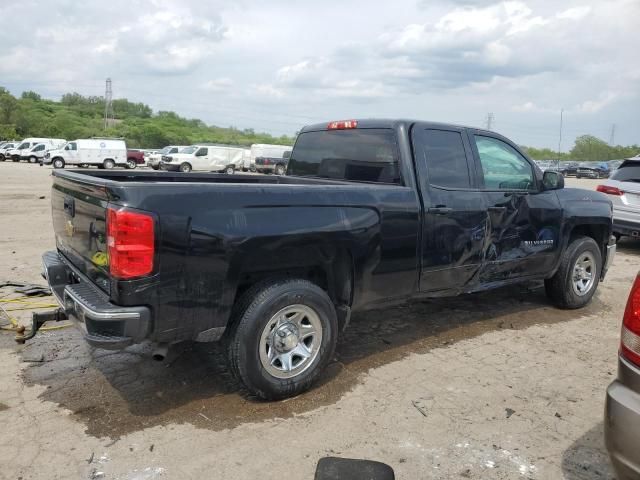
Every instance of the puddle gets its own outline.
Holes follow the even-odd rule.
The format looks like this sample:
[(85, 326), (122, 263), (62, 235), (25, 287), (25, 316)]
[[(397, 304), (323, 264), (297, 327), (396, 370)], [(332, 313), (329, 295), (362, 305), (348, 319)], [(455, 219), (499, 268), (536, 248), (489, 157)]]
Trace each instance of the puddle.
[(174, 347), (164, 363), (153, 362), (149, 345), (131, 347), (124, 351), (91, 350), (74, 328), (41, 334), (25, 347), (22, 356), (42, 354), (43, 361), (23, 369), (24, 382), (29, 385), (39, 384), (48, 387), (40, 397), (72, 411), (77, 419), (85, 424), (88, 435), (117, 439), (123, 435), (149, 427), (174, 423), (190, 423), (198, 427), (216, 430), (231, 428), (243, 423), (290, 417), (336, 402), (343, 394), (353, 388), (369, 369), (400, 359), (411, 353), (421, 353), (496, 329), (522, 329), (534, 324), (563, 322), (608, 309), (597, 297), (588, 308), (578, 311), (559, 310), (550, 306), (539, 284), (515, 287), (453, 298), (431, 299), (404, 306), (355, 314), (346, 332), (341, 335), (335, 357), (314, 389), (293, 399), (269, 403), (249, 398), (226, 369), (224, 350), (217, 344), (185, 344)]

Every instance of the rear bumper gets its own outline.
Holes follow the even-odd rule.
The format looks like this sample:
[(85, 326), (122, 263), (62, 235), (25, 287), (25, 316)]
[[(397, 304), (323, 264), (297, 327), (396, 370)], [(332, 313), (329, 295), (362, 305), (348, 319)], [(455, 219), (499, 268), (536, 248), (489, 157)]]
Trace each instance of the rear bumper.
[(632, 366), (625, 359), (619, 359), (619, 370), (618, 379), (611, 383), (607, 390), (605, 412), (605, 440), (618, 480), (635, 479), (640, 477), (640, 430), (640, 394), (630, 388), (624, 383), (632, 377), (636, 377), (636, 383), (640, 382), (640, 370)]
[(146, 306), (122, 307), (111, 303), (108, 297), (86, 277), (74, 268), (56, 251), (45, 252), (42, 258), (43, 266), (43, 275), (47, 280), (55, 297), (65, 313), (84, 334), (86, 341), (94, 347), (109, 349), (120, 349), (143, 340), (148, 336), (151, 323), (150, 311)]

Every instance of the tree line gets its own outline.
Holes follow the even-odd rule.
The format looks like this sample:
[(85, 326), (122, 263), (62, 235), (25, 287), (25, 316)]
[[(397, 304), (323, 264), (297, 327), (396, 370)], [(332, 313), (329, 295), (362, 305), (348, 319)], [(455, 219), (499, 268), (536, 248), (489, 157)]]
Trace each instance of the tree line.
[(287, 136), (275, 137), (266, 133), (258, 133), (251, 129), (239, 129), (232, 127), (209, 126), (199, 119), (186, 119), (171, 111), (162, 111), (154, 112), (147, 104), (131, 102), (125, 99), (116, 99), (112, 101), (114, 119), (105, 131), (104, 126), (104, 116), (105, 102), (102, 96), (84, 96), (77, 93), (68, 93), (63, 95), (60, 101), (49, 100), (32, 91), (25, 91), (17, 99), (4, 88), (0, 86), (0, 139), (19, 139), (29, 137), (64, 138), (68, 140), (98, 136), (123, 137), (131, 148), (158, 148), (167, 145), (188, 145), (198, 143), (217, 143), (231, 145), (246, 146), (256, 143), (263, 143), (292, 145), (295, 138)]
[[(224, 128), (205, 124), (202, 120), (184, 118), (171, 111), (153, 111), (147, 104), (130, 102), (126, 99), (115, 99), (112, 103), (115, 120), (104, 130), (104, 96), (84, 96), (74, 92), (63, 95), (60, 101), (44, 99), (37, 92), (25, 91), (18, 99), (0, 86), (0, 139), (17, 139), (29, 137), (44, 137), (73, 139), (100, 136), (124, 137), (129, 147), (148, 148), (157, 148), (167, 145), (188, 145), (198, 143), (215, 143), (246, 146), (256, 143), (271, 143), (292, 145), (295, 137), (283, 136), (277, 137), (264, 133), (257, 133), (252, 129)], [(559, 153), (548, 148), (523, 147), (531, 157), (538, 160), (551, 159), (589, 161), (602, 161), (627, 158), (640, 153), (640, 145), (612, 146), (591, 134), (577, 137), (571, 151)]]

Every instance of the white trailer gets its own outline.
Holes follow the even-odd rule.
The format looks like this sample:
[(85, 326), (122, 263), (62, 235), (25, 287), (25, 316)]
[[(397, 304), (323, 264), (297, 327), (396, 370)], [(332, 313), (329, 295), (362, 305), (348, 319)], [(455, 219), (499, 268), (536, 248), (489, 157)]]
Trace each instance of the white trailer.
[(44, 163), (53, 164), (54, 168), (63, 168), (67, 165), (98, 166), (100, 168), (110, 169), (117, 165), (126, 165), (127, 159), (127, 151), (125, 142), (121, 139), (94, 138), (90, 139), (80, 139), (69, 142), (62, 148), (50, 151), (45, 157)]

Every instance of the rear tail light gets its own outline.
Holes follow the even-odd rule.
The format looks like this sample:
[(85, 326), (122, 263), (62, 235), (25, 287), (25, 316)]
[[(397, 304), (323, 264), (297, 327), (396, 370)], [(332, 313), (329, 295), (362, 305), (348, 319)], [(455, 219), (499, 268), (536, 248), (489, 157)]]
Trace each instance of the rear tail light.
[(639, 274), (634, 283), (628, 299), (624, 315), (621, 336), (621, 354), (627, 359), (640, 367), (640, 276)]
[(616, 187), (604, 185), (598, 185), (596, 189), (598, 191), (606, 194), (618, 196), (622, 196), (624, 192), (619, 189)]
[(110, 272), (113, 277), (121, 279), (128, 279), (147, 275), (153, 271), (155, 249), (154, 218), (147, 214), (125, 210), (118, 210), (108, 207), (106, 224), (107, 236), (107, 242)]
[(353, 129), (357, 128), (358, 121), (354, 120), (348, 120), (346, 121), (339, 121), (331, 122), (327, 125), (327, 129), (330, 130), (336, 130)]

